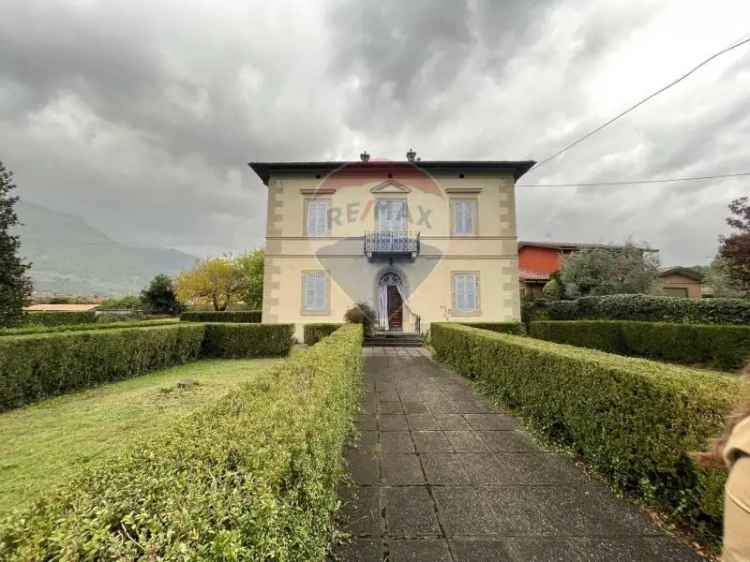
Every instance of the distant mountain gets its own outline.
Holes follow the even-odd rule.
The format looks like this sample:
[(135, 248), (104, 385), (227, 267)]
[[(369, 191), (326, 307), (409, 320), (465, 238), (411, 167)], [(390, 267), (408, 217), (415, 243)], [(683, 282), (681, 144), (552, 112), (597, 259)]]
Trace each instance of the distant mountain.
[(82, 218), (54, 211), (32, 203), (20, 201), (15, 207), (23, 226), (19, 229), (21, 236), (21, 254), (32, 263), (31, 273), (36, 293), (59, 293), (68, 295), (101, 295), (106, 296), (132, 294), (138, 292), (158, 273), (172, 275), (192, 267), (197, 258), (179, 251), (167, 249), (130, 247), (115, 241), (86, 223)]

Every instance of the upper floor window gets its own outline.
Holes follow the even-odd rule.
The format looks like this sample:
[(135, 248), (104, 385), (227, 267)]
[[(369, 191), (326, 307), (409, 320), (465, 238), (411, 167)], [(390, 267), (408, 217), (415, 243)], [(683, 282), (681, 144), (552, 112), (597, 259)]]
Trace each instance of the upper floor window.
[(378, 231), (399, 232), (404, 232), (408, 230), (408, 209), (406, 199), (379, 199), (376, 203), (375, 210), (377, 229)]
[(475, 272), (461, 272), (453, 274), (453, 301), (454, 311), (461, 313), (471, 313), (479, 311), (479, 285), (478, 274)]
[(305, 236), (325, 236), (329, 235), (331, 231), (330, 210), (330, 199), (306, 199)]
[(303, 313), (326, 313), (328, 309), (328, 296), (326, 275), (325, 271), (304, 271), (302, 278), (302, 302)]
[(451, 235), (456, 236), (471, 236), (477, 234), (477, 211), (478, 207), (476, 198), (453, 198), (451, 201)]

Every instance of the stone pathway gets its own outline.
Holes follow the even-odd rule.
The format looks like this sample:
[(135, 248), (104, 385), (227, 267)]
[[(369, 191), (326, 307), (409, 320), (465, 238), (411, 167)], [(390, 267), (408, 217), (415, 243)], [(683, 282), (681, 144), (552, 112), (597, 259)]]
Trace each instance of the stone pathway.
[(540, 448), (518, 425), (517, 419), (497, 411), (476, 395), (468, 381), (434, 362), (423, 348), (365, 348), (365, 391), (359, 446), (346, 450), (356, 487), (342, 490), (347, 530), (354, 538), (336, 551), (339, 561), (436, 562), (463, 561), (698, 561), (703, 559), (650, 524), (637, 509), (614, 497), (605, 486), (588, 478), (570, 461)]

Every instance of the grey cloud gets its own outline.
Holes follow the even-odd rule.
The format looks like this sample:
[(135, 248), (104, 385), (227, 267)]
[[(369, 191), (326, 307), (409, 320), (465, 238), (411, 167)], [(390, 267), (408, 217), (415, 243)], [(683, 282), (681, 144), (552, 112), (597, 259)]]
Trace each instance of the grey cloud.
[[(79, 215), (124, 242), (175, 247), (200, 254), (242, 250), (262, 243), (265, 215), (265, 189), (244, 164), (249, 160), (354, 158), (364, 148), (377, 156), (401, 158), (410, 145), (426, 158), (541, 158), (603, 121), (602, 77), (612, 64), (612, 52), (627, 52), (655, 22), (666, 27), (648, 32), (661, 37), (659, 47), (670, 47), (670, 33), (686, 26), (662, 16), (670, 7), (693, 13), (678, 0), (582, 3), (571, 0), (522, 1), (473, 0), (363, 3), (343, 0), (320, 3), (273, 2), (86, 2), (30, 0), (0, 5), (0, 158), (16, 172), (22, 197)], [(746, 141), (750, 128), (745, 99), (750, 56), (745, 55), (726, 67), (717, 77), (697, 76), (531, 175), (526, 183), (589, 181), (736, 171), (747, 168)], [(518, 188), (520, 236), (616, 242), (630, 235), (663, 248), (668, 262), (699, 261), (714, 249), (727, 201), (745, 189), (740, 181), (630, 188), (550, 190)], [(729, 0), (706, 35), (715, 34), (717, 49), (738, 32), (722, 29), (750, 14), (741, 1)], [(641, 75), (628, 76), (629, 83), (640, 84)]]

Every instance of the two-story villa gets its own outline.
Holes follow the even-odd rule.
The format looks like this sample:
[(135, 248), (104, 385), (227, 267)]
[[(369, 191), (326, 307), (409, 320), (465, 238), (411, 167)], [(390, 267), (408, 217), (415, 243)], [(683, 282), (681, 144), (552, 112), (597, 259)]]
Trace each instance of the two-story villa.
[(532, 161), (419, 161), (411, 150), (406, 161), (371, 161), (365, 152), (359, 162), (297, 162), (249, 163), (268, 189), (268, 196), (263, 313), (263, 323), (295, 323), (297, 338), (301, 338), (304, 323), (342, 322), (345, 312), (357, 303), (365, 302), (374, 310), (380, 330), (424, 333), (433, 321), (457, 320), (474, 321), (508, 321), (520, 319), (514, 184), (532, 166)]

